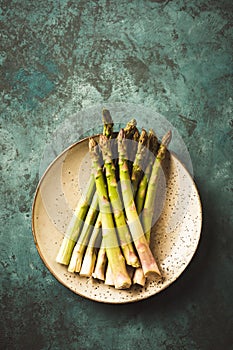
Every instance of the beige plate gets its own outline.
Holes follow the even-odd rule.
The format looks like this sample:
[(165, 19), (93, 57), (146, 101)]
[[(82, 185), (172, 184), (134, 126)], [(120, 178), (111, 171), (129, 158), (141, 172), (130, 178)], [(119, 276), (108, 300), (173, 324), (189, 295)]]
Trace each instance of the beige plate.
[(32, 227), (36, 246), (43, 261), (52, 274), (65, 286), (74, 292), (82, 296), (96, 301), (108, 303), (121, 303), (134, 302), (154, 295), (167, 287), (179, 277), (191, 260), (197, 248), (201, 231), (202, 218), (201, 205), (197, 189), (191, 177), (185, 168), (174, 155), (169, 156), (164, 163), (164, 171), (166, 179), (166, 197), (162, 213), (152, 231), (152, 249), (155, 257), (160, 266), (163, 278), (155, 277), (147, 280), (145, 287), (133, 286), (128, 290), (117, 290), (97, 280), (90, 278), (80, 277), (79, 275), (67, 272), (67, 267), (59, 264), (55, 260), (67, 226), (80, 195), (80, 184), (88, 180), (90, 168), (88, 157), (88, 140), (84, 139), (65, 150), (49, 167), (42, 178), (37, 189), (33, 205)]

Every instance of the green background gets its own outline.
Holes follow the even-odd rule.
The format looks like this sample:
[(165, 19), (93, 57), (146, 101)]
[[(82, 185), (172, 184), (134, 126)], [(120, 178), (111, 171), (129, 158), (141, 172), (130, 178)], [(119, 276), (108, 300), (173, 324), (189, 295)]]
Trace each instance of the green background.
[[(232, 297), (233, 293), (232, 277), (233, 271), (232, 255), (233, 229), (231, 214), (232, 210), (232, 84), (232, 48), (233, 44), (232, 15), (233, 6), (231, 0), (181, 1), (73, 1), (41, 0), (7, 1), (2, 0), (0, 13), (1, 27), (1, 117), (0, 140), (1, 194), (0, 198), (1, 232), (1, 349), (96, 349), (215, 350), (230, 349), (233, 339), (231, 334), (233, 315)], [(203, 227), (201, 240), (197, 254), (184, 274), (171, 286), (163, 292), (142, 302), (120, 306), (95, 303), (75, 295), (56, 281), (43, 264), (35, 247), (31, 230), (31, 208), (34, 194), (39, 178), (40, 162), (46, 143), (50, 141), (54, 131), (72, 114), (95, 104), (107, 106), (107, 102), (128, 102), (153, 108), (166, 117), (179, 131), (189, 150), (192, 159), (195, 180), (199, 189), (203, 206)], [(78, 133), (85, 132), (85, 119)]]

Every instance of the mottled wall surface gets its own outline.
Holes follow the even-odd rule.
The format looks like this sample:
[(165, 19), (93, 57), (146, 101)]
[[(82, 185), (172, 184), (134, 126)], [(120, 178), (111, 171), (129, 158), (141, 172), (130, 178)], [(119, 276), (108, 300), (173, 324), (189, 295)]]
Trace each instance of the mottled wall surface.
[[(233, 6), (231, 0), (215, 1), (177, 1), (112, 1), (2, 0), (0, 4), (1, 38), (0, 64), (1, 68), (0, 162), (1, 176), (0, 216), (1, 220), (1, 349), (97, 349), (214, 350), (229, 349), (232, 342), (232, 272), (232, 193), (232, 89), (232, 49), (233, 45), (232, 14)], [(31, 205), (38, 180), (41, 156), (54, 131), (72, 114), (95, 104), (107, 105), (107, 102), (130, 102), (151, 107), (161, 113), (179, 130), (189, 150), (193, 163), (194, 175), (203, 203), (203, 226), (202, 237), (197, 254), (188, 269), (177, 282), (162, 293), (145, 301), (136, 304), (116, 306), (98, 304), (75, 295), (57, 282), (48, 271), (38, 256), (31, 232)], [(88, 122), (84, 119), (77, 133), (82, 135)]]

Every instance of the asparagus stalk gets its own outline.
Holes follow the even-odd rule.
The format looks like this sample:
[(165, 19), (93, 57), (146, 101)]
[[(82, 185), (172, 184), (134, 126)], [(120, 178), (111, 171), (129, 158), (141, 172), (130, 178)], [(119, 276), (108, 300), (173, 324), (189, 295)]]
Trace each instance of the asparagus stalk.
[(132, 171), (132, 163), (135, 157), (136, 152), (137, 148), (137, 144), (136, 142), (138, 141), (140, 135), (138, 130), (136, 126), (137, 125), (137, 121), (135, 119), (131, 119), (127, 124), (124, 129), (125, 134), (125, 138), (128, 140), (130, 140), (137, 141), (135, 142), (127, 142), (126, 147), (126, 149), (128, 169), (131, 174)]
[[(95, 194), (92, 203), (91, 207), (88, 212), (85, 222), (78, 241), (75, 246), (73, 250), (70, 262), (68, 269), (69, 272), (80, 272), (82, 264), (83, 256), (91, 231), (97, 217), (97, 213), (98, 199), (97, 194)], [(103, 128), (103, 132), (109, 139), (112, 135), (113, 129), (113, 122), (110, 113), (107, 109), (102, 109), (102, 120), (104, 125)]]
[(73, 250), (68, 269), (69, 272), (80, 272), (83, 256), (89, 237), (96, 220), (98, 213), (97, 208), (98, 210), (98, 197), (96, 193), (95, 194), (92, 203), (91, 207), (90, 207), (86, 217), (85, 220), (80, 236)]
[[(149, 155), (147, 159), (147, 164), (144, 175), (139, 184), (138, 189), (135, 200), (135, 202), (138, 214), (140, 214), (143, 208), (148, 183), (151, 173), (152, 166), (155, 159), (155, 156), (157, 152), (158, 146), (158, 140), (153, 130), (151, 129), (150, 128), (148, 135), (148, 143), (147, 145), (149, 149)], [(133, 284), (138, 284), (142, 286), (144, 286), (146, 281), (143, 271), (141, 267), (140, 267), (135, 270), (133, 278)]]
[(151, 173), (152, 166), (154, 162), (158, 147), (158, 140), (153, 130), (151, 128), (148, 133), (148, 144), (147, 144), (149, 151), (149, 155), (147, 159), (147, 165), (143, 176), (138, 186), (138, 188), (135, 199), (135, 202), (138, 214), (140, 214), (143, 208), (148, 183)]
[[(101, 248), (99, 250), (97, 258), (95, 270), (93, 274), (93, 277), (102, 280), (106, 279), (105, 278), (105, 272), (107, 260), (106, 252), (103, 244), (101, 244)], [(132, 139), (136, 142), (139, 138), (139, 134), (140, 135), (137, 128), (136, 127), (137, 123), (135, 119), (131, 119), (127, 124), (125, 128), (126, 136), (128, 139)], [(114, 164), (116, 168), (115, 169), (116, 177), (117, 179), (119, 174), (118, 167), (118, 163), (115, 159)], [(115, 143), (113, 144), (114, 150), (114, 155), (116, 154), (115, 149)], [(102, 134), (106, 136), (107, 136), (106, 132)]]
[(110, 264), (107, 264), (107, 266), (105, 278), (105, 284), (107, 285), (114, 286), (114, 277)]
[(127, 153), (128, 157), (128, 163), (130, 167), (130, 171), (132, 172), (132, 164), (135, 158), (136, 152), (137, 152), (138, 144), (140, 138), (140, 134), (137, 128), (135, 126), (133, 135), (130, 134), (128, 135), (130, 140), (134, 141), (133, 142), (129, 142), (128, 147)]
[(135, 267), (139, 267), (140, 263), (136, 254), (135, 253), (134, 248), (132, 244), (132, 240), (125, 218), (123, 210), (120, 196), (117, 183), (115, 171), (115, 167), (112, 160), (111, 144), (109, 140), (104, 136), (100, 136), (100, 141), (99, 141), (105, 165), (106, 174), (108, 191), (111, 204), (118, 234), (119, 239), (121, 248), (125, 258), (128, 265)]
[[(105, 278), (105, 284), (107, 285), (114, 286), (114, 280), (112, 271), (110, 265), (108, 264), (107, 266)], [(131, 266), (127, 265), (127, 271), (130, 278), (132, 279), (134, 274), (134, 270), (136, 270)]]
[[(85, 194), (80, 199), (78, 203), (74, 214), (68, 226), (67, 230), (56, 258), (56, 262), (66, 265), (69, 265), (70, 260), (73, 249), (78, 238), (81, 232), (86, 215), (93, 196), (95, 192), (95, 181), (92, 173), (87, 185)], [(102, 109), (102, 120), (104, 125), (103, 128), (103, 134), (110, 138), (112, 135), (114, 125), (109, 111), (106, 109)]]
[(70, 260), (71, 255), (75, 244), (80, 234), (86, 214), (87, 214), (88, 208), (95, 191), (95, 181), (92, 173), (87, 186), (85, 196), (81, 196), (71, 221), (70, 222), (58, 253), (55, 261), (61, 264), (68, 265)]
[(142, 226), (137, 213), (136, 207), (134, 202), (133, 193), (130, 181), (126, 157), (125, 136), (124, 130), (122, 128), (118, 135), (118, 143), (119, 161), (120, 179), (122, 191), (122, 195), (126, 214), (128, 221), (129, 226), (134, 242), (137, 251), (139, 256), (144, 274), (146, 276), (153, 274), (157, 274), (160, 275), (160, 272), (149, 246), (144, 234)]
[(143, 173), (143, 166), (147, 157), (147, 147), (146, 147), (148, 140), (148, 135), (145, 129), (142, 129), (142, 131), (139, 139), (138, 146), (135, 158), (133, 165), (131, 177), (131, 179), (134, 195), (137, 191), (139, 183)]
[[(153, 213), (153, 209), (156, 195), (159, 173), (160, 167), (163, 159), (165, 158), (167, 147), (170, 142), (171, 138), (171, 131), (169, 131), (163, 138), (156, 157), (152, 167), (152, 170), (148, 185), (147, 192), (145, 187), (143, 192), (141, 188), (141, 197), (145, 197), (145, 202), (143, 210), (142, 219), (143, 226), (148, 244), (150, 244), (150, 236), (152, 223)], [(143, 277), (143, 272), (141, 268), (137, 268), (135, 272), (133, 279), (133, 284), (138, 284), (144, 286), (146, 280), (144, 275)], [(137, 208), (138, 212), (143, 208), (138, 206)], [(148, 182), (148, 177), (145, 181)], [(150, 158), (153, 159), (153, 156)]]
[(100, 248), (98, 252), (97, 260), (96, 263), (94, 271), (92, 275), (92, 277), (100, 280), (105, 280), (105, 273), (107, 262), (107, 258), (106, 251), (103, 240), (102, 240)]
[(149, 241), (150, 243), (150, 238), (151, 228), (153, 216), (153, 211), (154, 205), (157, 189), (159, 173), (163, 159), (164, 159), (166, 154), (167, 148), (171, 140), (172, 135), (171, 131), (168, 131), (163, 138), (159, 148), (158, 153), (154, 162), (151, 173), (150, 179), (149, 181), (145, 199), (144, 207), (142, 216), (142, 220), (143, 226), (148, 243)]
[(96, 248), (97, 250), (96, 242), (99, 236), (100, 236), (102, 223), (101, 222), (101, 215), (99, 212), (96, 222), (87, 247), (86, 250), (83, 260), (80, 272), (80, 276), (91, 277), (94, 270), (96, 259)]
[(103, 136), (104, 134), (107, 138), (111, 138), (113, 133), (113, 128), (114, 124), (110, 113), (108, 109), (103, 108), (102, 113), (102, 120), (104, 125), (103, 130)]
[(93, 168), (95, 177), (96, 188), (98, 196), (100, 210), (102, 217), (102, 229), (103, 243), (106, 250), (107, 258), (114, 276), (114, 284), (116, 289), (130, 288), (131, 282), (126, 269), (125, 260), (122, 254), (119, 246), (112, 216), (110, 203), (104, 178), (101, 166), (99, 160), (99, 154), (97, 144), (92, 137), (89, 142), (89, 148), (92, 159)]

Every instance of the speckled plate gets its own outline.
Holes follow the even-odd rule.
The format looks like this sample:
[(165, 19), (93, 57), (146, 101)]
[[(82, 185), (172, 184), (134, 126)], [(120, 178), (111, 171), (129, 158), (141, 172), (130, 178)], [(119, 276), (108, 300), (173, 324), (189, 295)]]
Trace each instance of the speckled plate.
[(80, 184), (88, 180), (90, 168), (87, 156), (88, 152), (88, 139), (85, 139), (71, 146), (58, 156), (45, 172), (37, 188), (33, 205), (32, 227), (36, 246), (44, 263), (57, 280), (72, 291), (82, 296), (96, 301), (108, 303), (122, 303), (133, 302), (150, 297), (163, 290), (178, 278), (188, 265), (197, 249), (201, 231), (202, 218), (201, 205), (197, 189), (190, 174), (174, 155), (169, 154), (163, 165), (166, 182), (166, 196), (162, 212), (152, 230), (152, 250), (162, 272), (162, 278), (156, 277), (148, 278), (145, 287), (134, 285), (128, 290), (118, 290), (92, 278), (81, 277), (77, 274), (69, 273), (66, 266), (56, 263), (56, 257), (68, 223), (72, 215), (80, 195)]

